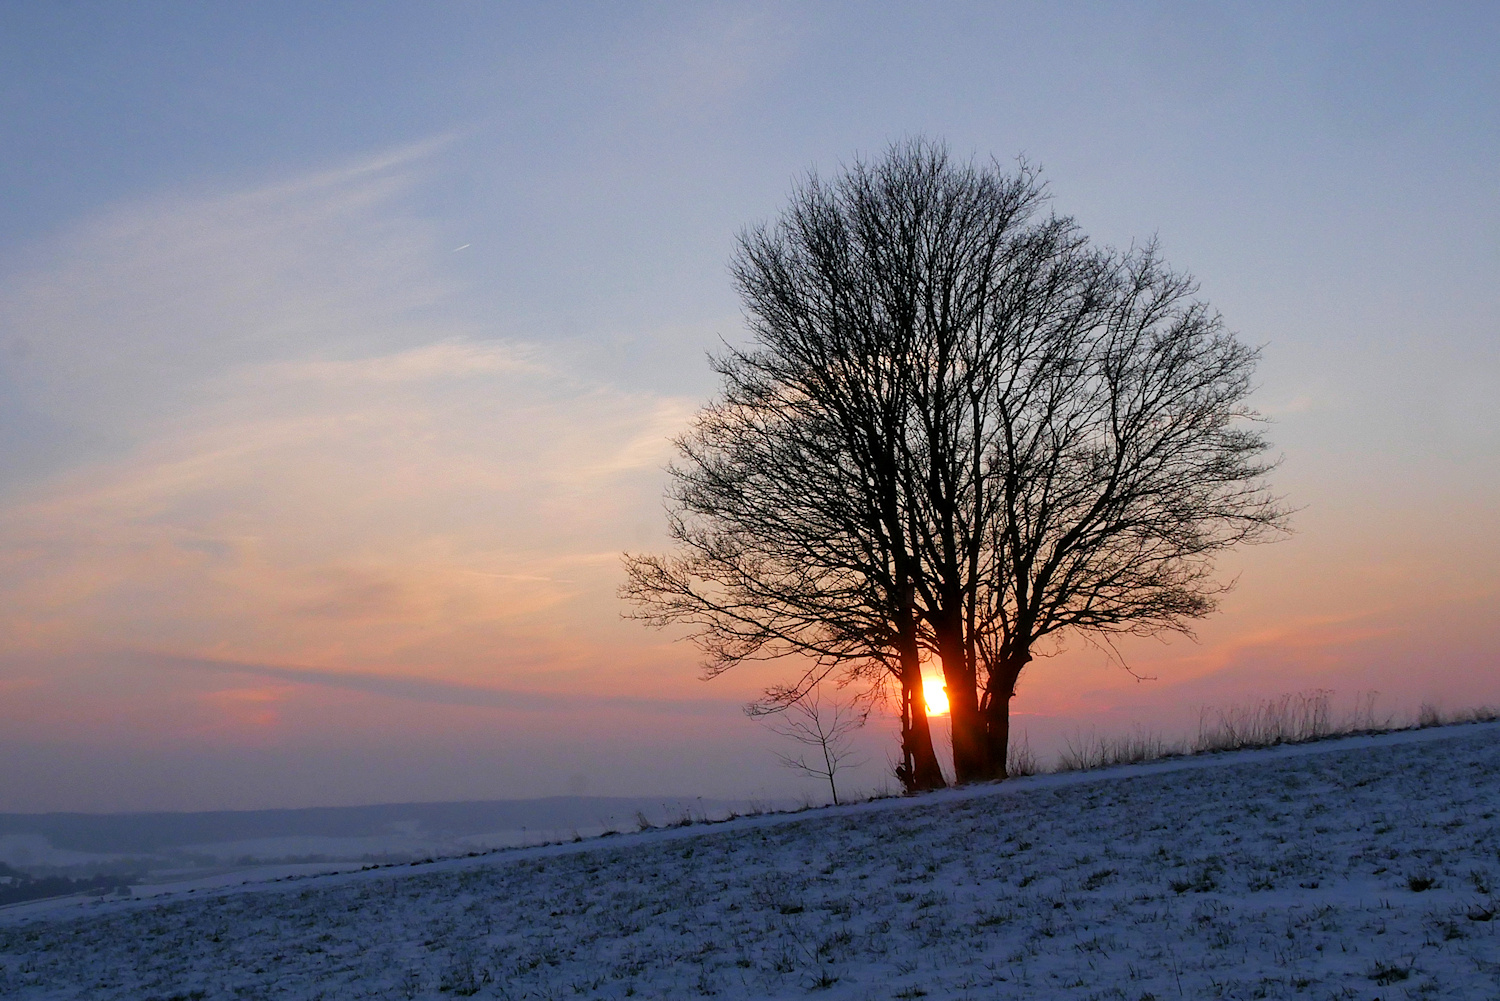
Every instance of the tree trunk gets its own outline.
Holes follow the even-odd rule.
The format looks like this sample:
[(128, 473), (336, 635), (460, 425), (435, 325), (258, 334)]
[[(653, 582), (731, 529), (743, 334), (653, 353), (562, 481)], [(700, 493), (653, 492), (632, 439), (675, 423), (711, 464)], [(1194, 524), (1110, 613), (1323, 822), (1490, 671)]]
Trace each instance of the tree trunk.
[(1010, 731), (1009, 704), (1015, 693), (1015, 686), (1021, 671), (1032, 658), (1028, 651), (1008, 653), (989, 678), (983, 710), (984, 722), (984, 737), (991, 760), (998, 765), (996, 779), (1008, 777), (1008, 755)]
[(961, 624), (945, 624), (937, 633), (938, 648), (949, 702), (950, 721), (952, 730), (955, 782), (960, 784), (1003, 777), (1003, 756), (998, 762), (992, 759), (985, 737), (985, 718), (980, 714), (976, 679), (966, 653)]
[(903, 723), (902, 742), (904, 762), (897, 774), (906, 792), (911, 793), (944, 788), (947, 784), (940, 767), (933, 745), (926, 702), (923, 694), (919, 652), (913, 637), (907, 648), (902, 650), (902, 675)]

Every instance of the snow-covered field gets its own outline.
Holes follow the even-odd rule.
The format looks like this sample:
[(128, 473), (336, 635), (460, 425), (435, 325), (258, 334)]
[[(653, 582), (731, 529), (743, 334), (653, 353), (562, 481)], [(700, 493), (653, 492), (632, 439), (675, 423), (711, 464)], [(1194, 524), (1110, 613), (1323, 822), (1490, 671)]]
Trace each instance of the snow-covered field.
[(383, 869), (149, 901), (116, 901), (0, 911), (0, 996), (19, 998), (526, 998), (719, 997), (1157, 999), (1190, 998), (1500, 998), (1500, 725), (1480, 724), (1036, 778), (934, 796), (636, 834), (396, 869)]

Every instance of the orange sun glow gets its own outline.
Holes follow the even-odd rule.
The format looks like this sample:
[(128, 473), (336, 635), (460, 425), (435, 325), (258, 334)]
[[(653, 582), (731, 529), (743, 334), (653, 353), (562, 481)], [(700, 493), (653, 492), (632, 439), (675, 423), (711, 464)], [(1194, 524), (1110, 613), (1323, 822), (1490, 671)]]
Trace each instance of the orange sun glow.
[(929, 676), (923, 676), (923, 694), (929, 716), (948, 714), (949, 709), (949, 701), (941, 678)]

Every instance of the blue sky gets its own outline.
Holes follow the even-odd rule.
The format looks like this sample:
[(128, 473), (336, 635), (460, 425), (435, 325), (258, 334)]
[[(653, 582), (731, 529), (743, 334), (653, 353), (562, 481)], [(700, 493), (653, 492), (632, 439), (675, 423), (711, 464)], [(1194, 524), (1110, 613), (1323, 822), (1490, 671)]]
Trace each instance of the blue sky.
[[(0, 717), (8, 760), (73, 764), (0, 771), (0, 809), (244, 806), (541, 794), (568, 789), (717, 794), (786, 788), (764, 734), (736, 710), (766, 677), (695, 681), (692, 650), (617, 618), (618, 551), (659, 545), (665, 444), (714, 389), (704, 354), (742, 329), (724, 266), (739, 228), (775, 215), (795, 180), (916, 134), (945, 139), (958, 154), (1039, 163), (1062, 211), (1104, 243), (1155, 237), (1247, 341), (1265, 346), (1257, 399), (1286, 458), (1277, 482), (1301, 511), (1296, 538), (1225, 562), (1241, 586), (1198, 643), (1131, 647), (1131, 660), (1162, 680), (1141, 687), (1082, 645), (1030, 672), (1018, 704), (1044, 744), (1069, 726), (1184, 725), (1184, 706), (1310, 687), (1385, 691), (1390, 702), (1496, 700), (1500, 427), (1500, 7), (1478, 4), (50, 4), (0, 3), (0, 378)], [(569, 749), (558, 735), (587, 716), (591, 750)], [(349, 767), (373, 740), (392, 756), (378, 768)]]

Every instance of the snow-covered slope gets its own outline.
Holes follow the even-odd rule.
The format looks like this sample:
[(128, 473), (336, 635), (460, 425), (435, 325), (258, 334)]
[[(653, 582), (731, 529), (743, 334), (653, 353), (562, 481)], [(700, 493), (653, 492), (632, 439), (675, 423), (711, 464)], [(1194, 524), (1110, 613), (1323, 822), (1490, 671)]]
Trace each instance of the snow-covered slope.
[(638, 834), (417, 866), (343, 874), (195, 897), (80, 904), (62, 909), (0, 912), (0, 996), (20, 998), (211, 998), (632, 997), (1027, 998), (1070, 999), (1500, 997), (1500, 725), (1485, 724), (1038, 778), (916, 799)]

